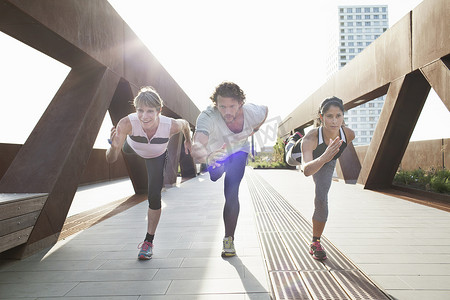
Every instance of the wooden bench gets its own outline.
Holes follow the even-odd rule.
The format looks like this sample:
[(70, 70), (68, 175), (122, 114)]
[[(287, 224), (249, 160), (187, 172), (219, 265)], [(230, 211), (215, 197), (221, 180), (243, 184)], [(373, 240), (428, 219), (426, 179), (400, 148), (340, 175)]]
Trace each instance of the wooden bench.
[(0, 253), (13, 248), (19, 245), (26, 243), (39, 215), (49, 195), (44, 193), (28, 194), (22, 193), (18, 194), (14, 193), (0, 193)]

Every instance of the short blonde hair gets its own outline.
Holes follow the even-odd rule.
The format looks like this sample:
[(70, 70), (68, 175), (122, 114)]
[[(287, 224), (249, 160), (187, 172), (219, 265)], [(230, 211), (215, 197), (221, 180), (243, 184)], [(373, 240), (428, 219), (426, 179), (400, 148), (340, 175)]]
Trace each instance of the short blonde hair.
[(149, 86), (146, 86), (141, 88), (137, 96), (134, 98), (133, 103), (135, 107), (136, 108), (141, 105), (145, 105), (146, 106), (155, 108), (160, 109), (163, 107), (163, 101), (159, 95), (153, 87)]

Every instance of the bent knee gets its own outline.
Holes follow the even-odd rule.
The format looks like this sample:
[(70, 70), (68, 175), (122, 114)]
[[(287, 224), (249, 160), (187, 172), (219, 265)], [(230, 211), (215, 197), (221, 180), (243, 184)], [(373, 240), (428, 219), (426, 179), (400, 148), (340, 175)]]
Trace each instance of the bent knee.
[(214, 182), (215, 182), (221, 177), (210, 176), (210, 180)]
[(161, 209), (162, 205), (161, 206), (161, 202), (160, 198), (159, 200), (149, 200), (151, 199), (148, 200), (149, 204), (149, 208), (152, 210), (157, 210)]

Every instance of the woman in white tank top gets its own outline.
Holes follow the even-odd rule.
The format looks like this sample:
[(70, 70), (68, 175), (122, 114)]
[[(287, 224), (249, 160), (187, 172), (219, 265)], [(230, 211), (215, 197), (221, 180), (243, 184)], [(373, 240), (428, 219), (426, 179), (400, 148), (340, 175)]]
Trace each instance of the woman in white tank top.
[(187, 155), (191, 148), (191, 135), (189, 123), (182, 119), (174, 119), (161, 115), (161, 110), (164, 103), (153, 87), (143, 87), (133, 101), (137, 112), (129, 115), (123, 118), (118, 122), (117, 126), (112, 128), (111, 132), (110, 141), (111, 146), (106, 153), (106, 159), (108, 163), (112, 163), (116, 161), (122, 148), (126, 155), (137, 155), (145, 159), (148, 176), (148, 196), (149, 206), (147, 214), (148, 218), (147, 233), (145, 239), (138, 247), (140, 250), (137, 258), (143, 260), (147, 260), (151, 258), (153, 253), (153, 241), (155, 233), (161, 214), (161, 192), (163, 185), (163, 173), (166, 161), (167, 147), (170, 137), (175, 134), (183, 132), (185, 139), (185, 150)]

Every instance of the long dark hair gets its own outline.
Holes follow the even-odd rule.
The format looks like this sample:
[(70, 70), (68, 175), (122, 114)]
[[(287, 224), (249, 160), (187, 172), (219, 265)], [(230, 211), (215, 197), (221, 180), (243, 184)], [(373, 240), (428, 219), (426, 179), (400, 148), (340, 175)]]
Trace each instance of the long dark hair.
[[(321, 115), (322, 116), (328, 111), (331, 106), (334, 106), (338, 107), (344, 114), (344, 109), (343, 102), (340, 98), (334, 96), (324, 99), (320, 105), (318, 113), (319, 116)], [(317, 117), (315, 124), (317, 128), (318, 127), (322, 124), (320, 117)]]

